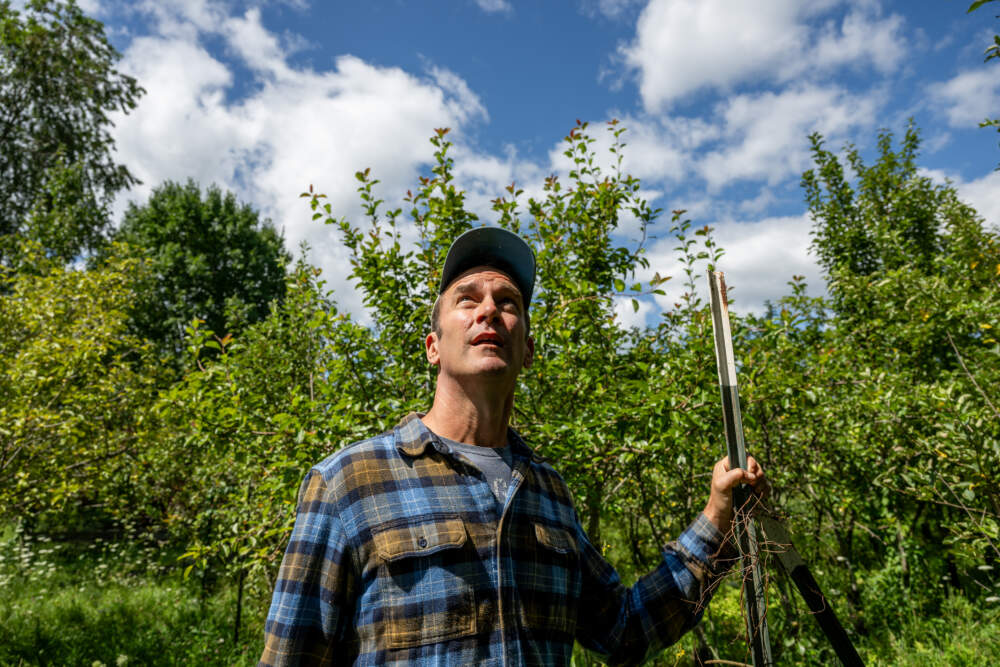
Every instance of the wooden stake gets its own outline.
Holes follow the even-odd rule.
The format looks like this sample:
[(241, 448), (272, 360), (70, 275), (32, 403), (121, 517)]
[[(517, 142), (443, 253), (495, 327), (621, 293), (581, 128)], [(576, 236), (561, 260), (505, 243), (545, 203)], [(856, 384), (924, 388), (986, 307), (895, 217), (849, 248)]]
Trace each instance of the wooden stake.
[(758, 514), (760, 523), (769, 544), (779, 563), (795, 585), (839, 658), (845, 667), (863, 667), (863, 662), (838, 619), (828, 599), (823, 593), (808, 567), (792, 544), (789, 536), (782, 523), (767, 511), (763, 511)]
[[(763, 568), (759, 558), (757, 530), (749, 515), (753, 500), (746, 486), (740, 485), (733, 493), (734, 519), (733, 523), (739, 547), (744, 580), (743, 590), (746, 607), (747, 627), (754, 667), (769, 667), (773, 665), (766, 616), (766, 594)], [(717, 365), (722, 402), (725, 433), (730, 466), (746, 469), (747, 463), (733, 350), (724, 277), (723, 273), (708, 271), (711, 296), (711, 308)]]
[[(792, 580), (841, 661), (847, 667), (863, 667), (863, 662), (836, 616), (830, 603), (793, 545), (783, 525), (763, 504), (758, 514), (765, 534), (781, 566)], [(738, 509), (734, 522), (742, 560), (748, 630), (754, 667), (773, 665), (766, 621), (766, 601), (763, 583), (763, 568), (758, 558), (758, 533), (755, 525), (748, 516), (751, 508), (750, 502), (756, 503), (744, 485), (734, 491), (734, 508)], [(730, 463), (746, 470), (747, 464), (731, 335), (724, 274), (709, 271), (709, 278), (715, 347), (722, 402), (726, 440)]]

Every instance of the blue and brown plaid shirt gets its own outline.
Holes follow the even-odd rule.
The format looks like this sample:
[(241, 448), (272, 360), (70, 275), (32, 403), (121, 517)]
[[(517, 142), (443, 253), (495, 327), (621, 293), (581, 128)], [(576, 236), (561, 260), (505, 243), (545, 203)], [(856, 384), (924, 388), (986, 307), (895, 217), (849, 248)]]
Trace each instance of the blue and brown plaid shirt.
[(540, 460), (513, 430), (508, 430), (515, 462), (513, 477), (502, 513), (482, 474), (430, 432), (416, 414), (410, 414), (392, 431), (345, 448), (311, 469), (301, 487), (296, 523), (280, 570), (266, 624), (266, 644), (260, 665), (439, 665), (570, 664), (574, 639), (614, 663), (635, 663), (676, 640), (699, 620), (719, 572), (715, 556), (722, 546), (723, 536), (703, 515), (663, 551), (660, 566), (627, 589), (581, 528), (566, 482), (550, 466)]

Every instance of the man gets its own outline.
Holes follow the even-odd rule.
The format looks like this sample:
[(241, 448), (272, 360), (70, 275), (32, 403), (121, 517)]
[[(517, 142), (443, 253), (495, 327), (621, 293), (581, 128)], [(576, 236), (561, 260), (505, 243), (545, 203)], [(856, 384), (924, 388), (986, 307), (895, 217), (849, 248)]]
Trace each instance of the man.
[(665, 546), (659, 567), (627, 590), (581, 528), (568, 488), (555, 470), (537, 456), (508, 425), (518, 373), (532, 364), (535, 343), (529, 334), (528, 308), (534, 286), (535, 264), (531, 248), (515, 234), (496, 228), (478, 228), (461, 235), (449, 249), (425, 347), (428, 361), (439, 369), (432, 407), (425, 415), (410, 414), (392, 431), (342, 449), (309, 471), (300, 491), (296, 524), (280, 570), (268, 619), (262, 665), (391, 664), (569, 664), (574, 639), (614, 663), (635, 663), (676, 640), (699, 620), (715, 580), (726, 567), (718, 557), (732, 518), (731, 488), (745, 481), (764, 493), (767, 483), (759, 466), (750, 458), (750, 471), (729, 470), (725, 459), (715, 465), (707, 508), (675, 543)]

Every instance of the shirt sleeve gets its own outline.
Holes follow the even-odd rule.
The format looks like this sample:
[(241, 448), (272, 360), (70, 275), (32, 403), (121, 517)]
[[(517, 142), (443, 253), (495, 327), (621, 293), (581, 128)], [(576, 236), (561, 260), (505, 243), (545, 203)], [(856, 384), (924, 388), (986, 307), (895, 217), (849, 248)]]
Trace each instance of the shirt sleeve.
[(347, 538), (329, 495), (326, 481), (319, 471), (313, 469), (307, 475), (301, 486), (295, 525), (279, 571), (265, 627), (265, 647), (258, 667), (272, 667), (298, 665), (332, 665), (335, 657), (339, 660), (351, 651), (344, 645), (345, 631), (351, 625), (356, 579)]
[(703, 513), (677, 539), (663, 548), (659, 565), (630, 588), (623, 586), (617, 573), (583, 534), (581, 542), (581, 564), (584, 582), (580, 608), (589, 611), (578, 618), (577, 639), (581, 645), (601, 655), (611, 664), (639, 664), (650, 655), (675, 642), (699, 621), (720, 578), (734, 562), (734, 551), (722, 534)]

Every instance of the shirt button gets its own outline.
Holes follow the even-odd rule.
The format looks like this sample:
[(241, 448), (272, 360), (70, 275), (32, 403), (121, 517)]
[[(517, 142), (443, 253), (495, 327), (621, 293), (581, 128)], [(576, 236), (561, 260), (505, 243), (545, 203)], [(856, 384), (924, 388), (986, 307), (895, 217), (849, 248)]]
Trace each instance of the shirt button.
[(427, 541), (425, 537), (420, 537), (418, 541), (418, 546), (421, 548), (426, 548), (427, 546)]

